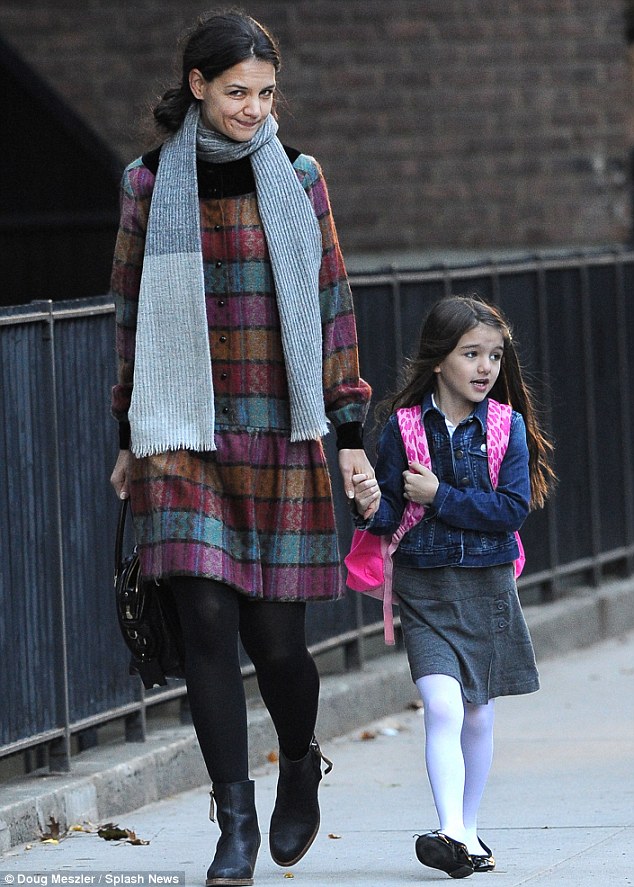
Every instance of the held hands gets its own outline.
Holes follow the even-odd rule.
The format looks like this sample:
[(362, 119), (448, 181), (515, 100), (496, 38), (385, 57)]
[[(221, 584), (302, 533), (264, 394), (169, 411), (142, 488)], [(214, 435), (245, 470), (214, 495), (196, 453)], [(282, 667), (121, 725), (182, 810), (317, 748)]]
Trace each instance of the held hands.
[(380, 489), (375, 477), (370, 477), (362, 473), (353, 475), (352, 480), (354, 487), (354, 498), (357, 510), (362, 516), (366, 520), (374, 514), (379, 506), (381, 495)]
[(434, 473), (417, 462), (409, 462), (409, 469), (403, 472), (404, 484), (404, 497), (410, 501), (427, 506), (432, 504), (439, 485), (438, 479)]
[[(354, 499), (358, 511), (366, 519), (372, 516), (378, 508), (381, 494), (375, 479), (374, 470), (363, 449), (340, 449), (339, 454), (339, 464), (346, 496), (350, 499)], [(357, 491), (361, 495), (363, 505), (357, 497)], [(358, 486), (364, 484), (363, 490), (357, 490)]]

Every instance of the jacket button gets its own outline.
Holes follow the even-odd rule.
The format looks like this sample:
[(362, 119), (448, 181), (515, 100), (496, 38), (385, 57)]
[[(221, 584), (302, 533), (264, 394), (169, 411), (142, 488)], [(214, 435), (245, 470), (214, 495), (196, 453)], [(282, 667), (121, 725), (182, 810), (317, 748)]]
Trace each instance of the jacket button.
[(220, 225), (215, 225), (214, 228), (215, 231), (220, 231), (222, 226)]
[(459, 449), (455, 451), (455, 457), (458, 459), (462, 459), (464, 456), (464, 452), (460, 449)]
[(225, 301), (223, 300), (218, 300), (217, 303), (219, 307), (224, 307), (225, 305)]
[(227, 414), (229, 413), (229, 407), (226, 406), (222, 408), (222, 413), (226, 415)]
[(218, 260), (215, 264), (216, 268), (221, 268), (222, 266), (222, 261)]
[(227, 341), (227, 337), (223, 335), (221, 336), (220, 336), (219, 340), (221, 343), (225, 343)]
[(228, 377), (228, 373), (226, 372), (222, 372), (220, 375), (220, 379), (222, 380), (226, 380)]
[(464, 487), (468, 486), (469, 482), (469, 478), (468, 477), (464, 477), (460, 479), (460, 486)]

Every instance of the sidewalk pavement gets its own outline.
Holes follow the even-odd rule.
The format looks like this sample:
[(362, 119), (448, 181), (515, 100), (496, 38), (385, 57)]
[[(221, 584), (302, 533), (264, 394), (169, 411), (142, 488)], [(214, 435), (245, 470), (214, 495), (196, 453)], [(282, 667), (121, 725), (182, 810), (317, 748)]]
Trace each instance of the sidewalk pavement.
[[(482, 807), (479, 831), (498, 859), (496, 871), (490, 875), (500, 887), (523, 885), (575, 887), (634, 884), (634, 636), (629, 619), (630, 632), (543, 661), (538, 650), (546, 644), (546, 635), (537, 644), (543, 689), (534, 695), (498, 699), (495, 762)], [(421, 866), (414, 854), (414, 835), (438, 826), (424, 771), (422, 716), (405, 701), (401, 710), (326, 742), (319, 731), (323, 752), (336, 763), (321, 788), (322, 827), (311, 852), (292, 869), (279, 869), (271, 860), (267, 845), (268, 822), (274, 801), (277, 766), (268, 763), (253, 770), (263, 843), (256, 872), (256, 886), (269, 887), (291, 879), (305, 887), (369, 885), (379, 887), (415, 883), (449, 883), (444, 874)], [(0, 857), (0, 885), (72, 883), (112, 885), (166, 883), (165, 877), (181, 873), (179, 884), (202, 885), (218, 832), (215, 824), (208, 822), (208, 786), (167, 797), (157, 776), (160, 800), (135, 806), (137, 774), (151, 772), (128, 760), (117, 764), (131, 788), (129, 797), (121, 796), (108, 819), (100, 815), (99, 826), (111, 819), (149, 844), (106, 841), (85, 825), (85, 831), (71, 831), (56, 844), (37, 842), (13, 847)], [(387, 672), (415, 699), (402, 654), (388, 656), (368, 668), (377, 688)], [(347, 696), (350, 711), (359, 714), (354, 702), (368, 692), (363, 680), (349, 674)], [(85, 788), (75, 794), (76, 810), (81, 810), (81, 793), (99, 781), (79, 774)], [(570, 621), (559, 645), (569, 646), (577, 620)], [(541, 638), (538, 614), (528, 614), (535, 639)], [(326, 700), (334, 684), (326, 678)], [(326, 727), (333, 707), (326, 702)], [(348, 715), (340, 701), (341, 724)], [(154, 740), (164, 747), (166, 737)]]

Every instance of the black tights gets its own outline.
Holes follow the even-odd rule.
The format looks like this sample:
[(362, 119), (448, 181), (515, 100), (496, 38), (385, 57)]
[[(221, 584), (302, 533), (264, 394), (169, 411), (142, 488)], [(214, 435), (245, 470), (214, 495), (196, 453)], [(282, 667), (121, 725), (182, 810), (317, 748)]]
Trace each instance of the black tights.
[(204, 760), (212, 781), (220, 783), (241, 781), (248, 778), (248, 748), (246, 703), (238, 649), (238, 635), (255, 668), (260, 692), (273, 721), (281, 748), (288, 758), (298, 759), (307, 753), (314, 731), (318, 707), (319, 678), (316, 666), (305, 644), (305, 602), (274, 602), (249, 599), (232, 588), (213, 580), (189, 577), (173, 577), (171, 582), (178, 607), (185, 645), (187, 690), (194, 725)]

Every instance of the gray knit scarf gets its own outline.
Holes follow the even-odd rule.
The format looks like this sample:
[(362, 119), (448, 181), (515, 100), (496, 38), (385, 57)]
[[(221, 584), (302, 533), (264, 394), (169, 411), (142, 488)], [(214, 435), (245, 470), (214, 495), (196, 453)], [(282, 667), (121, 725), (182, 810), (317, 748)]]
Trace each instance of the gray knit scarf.
[(316, 439), (328, 432), (324, 406), (322, 372), (322, 339), (318, 286), (322, 247), (319, 225), (312, 206), (276, 134), (277, 123), (270, 115), (249, 142), (236, 142), (201, 126), (197, 102), (192, 104), (180, 129), (163, 145), (150, 208), (139, 297), (133, 394), (129, 413), (132, 452), (140, 457), (176, 449), (214, 451), (214, 399), (205, 297), (195, 154), (219, 164), (250, 156), (254, 175), (259, 209), (269, 251), (281, 324), (281, 334), (289, 391), (292, 441)]

